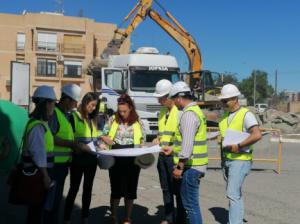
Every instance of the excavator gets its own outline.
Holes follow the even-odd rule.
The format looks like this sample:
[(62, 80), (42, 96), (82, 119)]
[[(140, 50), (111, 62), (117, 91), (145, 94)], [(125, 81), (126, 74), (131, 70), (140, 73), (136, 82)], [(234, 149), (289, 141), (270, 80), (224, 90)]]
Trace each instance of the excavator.
[[(148, 17), (149, 17), (156, 23), (183, 48), (188, 58), (189, 64), (189, 71), (181, 74), (184, 80), (190, 85), (191, 89), (195, 89), (196, 87), (199, 94), (197, 98), (199, 106), (213, 107), (219, 104), (216, 95), (218, 95), (220, 91), (220, 86), (216, 86), (216, 82), (220, 83), (221, 77), (218, 73), (213, 73), (207, 70), (202, 70), (202, 59), (200, 50), (195, 40), (173, 16), (156, 0), (140, 0), (124, 19), (123, 24), (132, 17), (130, 22), (126, 29), (117, 28), (112, 39), (104, 50), (101, 56), (102, 59), (107, 59), (109, 55), (119, 55), (119, 50), (125, 40), (137, 27), (141, 23)], [(152, 8), (154, 2), (164, 11), (165, 15), (169, 20), (164, 18), (156, 11)]]

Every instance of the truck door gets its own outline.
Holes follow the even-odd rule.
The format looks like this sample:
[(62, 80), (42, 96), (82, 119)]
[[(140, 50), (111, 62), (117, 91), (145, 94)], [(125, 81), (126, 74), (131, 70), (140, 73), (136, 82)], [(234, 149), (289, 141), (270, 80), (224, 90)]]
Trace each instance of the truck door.
[(125, 73), (120, 69), (112, 68), (102, 68), (102, 89), (101, 91), (103, 96), (107, 98), (107, 108), (112, 110), (115, 111), (117, 110), (117, 99), (120, 95), (120, 94), (128, 92), (127, 91), (127, 77)]

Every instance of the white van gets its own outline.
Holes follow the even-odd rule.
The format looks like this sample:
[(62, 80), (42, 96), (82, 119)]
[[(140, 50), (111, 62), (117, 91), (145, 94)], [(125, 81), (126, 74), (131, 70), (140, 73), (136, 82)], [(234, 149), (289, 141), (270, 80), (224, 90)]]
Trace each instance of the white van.
[(268, 108), (268, 104), (255, 104), (256, 111), (259, 113), (261, 113), (265, 112)]

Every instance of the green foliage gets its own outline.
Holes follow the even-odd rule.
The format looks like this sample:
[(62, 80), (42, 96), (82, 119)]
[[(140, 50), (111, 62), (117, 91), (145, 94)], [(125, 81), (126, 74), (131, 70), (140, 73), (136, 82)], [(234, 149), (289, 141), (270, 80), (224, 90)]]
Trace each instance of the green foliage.
[(254, 99), (253, 101), (254, 83), (254, 76), (256, 80), (256, 87), (255, 102), (258, 103), (262, 103), (266, 102), (267, 98), (271, 97), (274, 93), (274, 90), (272, 86), (268, 83), (268, 79), (267, 78), (268, 74), (266, 72), (259, 70), (253, 70), (250, 77), (247, 78), (242, 80), (239, 85), (239, 88), (242, 93), (247, 98), (248, 102), (249, 105), (253, 105)]
[(238, 86), (239, 82), (237, 78), (235, 73), (226, 73), (224, 74), (223, 75), (223, 81), (224, 85), (227, 84), (229, 84), (230, 83)]

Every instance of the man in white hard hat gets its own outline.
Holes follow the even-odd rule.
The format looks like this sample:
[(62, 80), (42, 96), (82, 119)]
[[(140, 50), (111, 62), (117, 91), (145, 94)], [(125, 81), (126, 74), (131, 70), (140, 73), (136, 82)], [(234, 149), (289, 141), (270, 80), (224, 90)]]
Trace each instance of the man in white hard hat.
[(247, 132), (251, 135), (244, 140), (233, 145), (222, 146), (222, 166), (226, 183), (226, 195), (229, 200), (229, 224), (243, 224), (244, 208), (242, 194), (242, 186), (245, 178), (251, 169), (252, 161), (252, 152), (253, 148), (252, 145), (256, 142), (261, 139), (261, 133), (258, 126), (258, 123), (254, 115), (246, 108), (239, 106), (238, 97), (241, 93), (235, 85), (231, 84), (225, 84), (221, 90), (221, 94), (219, 97), (224, 108), (225, 112), (219, 123), (219, 128), (223, 139), (226, 135), (228, 129), (240, 132)]
[(78, 142), (74, 141), (74, 136), (72, 127), (69, 121), (70, 112), (77, 107), (77, 104), (80, 99), (81, 89), (78, 85), (74, 84), (67, 84), (61, 87), (61, 97), (59, 101), (56, 105), (53, 116), (51, 118), (48, 122), (52, 133), (54, 137), (54, 166), (50, 175), (52, 179), (56, 181), (56, 190), (53, 209), (50, 211), (45, 211), (44, 219), (44, 223), (58, 223), (58, 217), (59, 209), (62, 197), (65, 180), (68, 173), (69, 164), (71, 160), (71, 156), (72, 150), (80, 150), (81, 145)]
[[(158, 118), (158, 135), (156, 139), (152, 142), (158, 144), (164, 149), (164, 147), (173, 147), (175, 140), (175, 133), (179, 123), (180, 112), (177, 108), (172, 99), (168, 98), (170, 91), (172, 87), (172, 84), (169, 80), (163, 79), (156, 83), (155, 93), (153, 95), (158, 98), (158, 102), (163, 106), (160, 111)], [(163, 194), (164, 208), (164, 216), (161, 224), (179, 223), (183, 224), (185, 223), (184, 219), (185, 219), (183, 211), (176, 214), (176, 223), (175, 221), (175, 214), (173, 194), (174, 193), (173, 186), (173, 156), (170, 151), (167, 150), (159, 154), (157, 166), (158, 171), (162, 190)], [(181, 200), (180, 197), (176, 197), (177, 205), (177, 211), (182, 211), (183, 209)]]
[(175, 133), (176, 143), (178, 147), (174, 147), (174, 159), (175, 167), (173, 171), (173, 178), (179, 182), (178, 185), (184, 208), (186, 212), (190, 224), (203, 224), (202, 219), (199, 202), (199, 194), (200, 180), (205, 174), (208, 162), (206, 138), (206, 119), (199, 106), (192, 100), (193, 98), (191, 90), (185, 82), (179, 81), (174, 84), (171, 89), (169, 95), (174, 101), (176, 106), (180, 109), (183, 109), (183, 113), (180, 120), (179, 127)]

